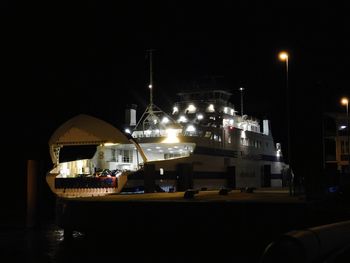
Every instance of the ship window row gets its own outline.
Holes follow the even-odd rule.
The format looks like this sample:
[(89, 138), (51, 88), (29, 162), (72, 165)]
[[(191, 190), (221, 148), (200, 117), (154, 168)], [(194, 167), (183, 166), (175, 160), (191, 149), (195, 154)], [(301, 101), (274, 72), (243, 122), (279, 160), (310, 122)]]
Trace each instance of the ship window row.
[(209, 138), (211, 139), (209, 140), (213, 140), (219, 142), (223, 141), (222, 140), (222, 137), (221, 136), (216, 134), (209, 131), (206, 131), (205, 135), (204, 136), (204, 137)]
[[(241, 138), (240, 141), (241, 141), (241, 145), (246, 146), (257, 148), (258, 148), (258, 149), (262, 147), (262, 142), (258, 140), (255, 140), (247, 138)], [(266, 143), (266, 147), (268, 147), (268, 143)]]
[(252, 125), (251, 127), (251, 131), (258, 132), (260, 132), (259, 128), (256, 126)]
[(168, 159), (173, 158), (180, 157), (183, 155), (176, 153), (165, 153), (164, 155), (164, 159)]
[(221, 136), (215, 134), (212, 136), (212, 140), (216, 141), (221, 142)]

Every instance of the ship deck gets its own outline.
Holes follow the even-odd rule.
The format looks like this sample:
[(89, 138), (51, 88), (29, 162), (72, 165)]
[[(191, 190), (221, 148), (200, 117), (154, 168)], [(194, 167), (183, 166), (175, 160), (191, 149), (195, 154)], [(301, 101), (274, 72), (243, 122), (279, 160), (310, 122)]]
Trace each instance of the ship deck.
[(218, 190), (198, 191), (193, 198), (188, 199), (184, 198), (184, 192), (164, 193), (153, 193), (131, 194), (113, 194), (104, 196), (92, 197), (84, 197), (71, 199), (67, 199), (68, 202), (82, 202), (86, 203), (91, 202), (182, 202), (202, 203), (211, 202), (232, 202), (243, 203), (247, 202), (256, 203), (288, 203), (305, 204), (305, 198), (302, 196), (290, 196), (287, 188), (266, 188), (264, 189), (255, 189), (253, 193), (246, 193), (239, 190), (233, 190), (227, 193), (227, 195), (220, 195)]

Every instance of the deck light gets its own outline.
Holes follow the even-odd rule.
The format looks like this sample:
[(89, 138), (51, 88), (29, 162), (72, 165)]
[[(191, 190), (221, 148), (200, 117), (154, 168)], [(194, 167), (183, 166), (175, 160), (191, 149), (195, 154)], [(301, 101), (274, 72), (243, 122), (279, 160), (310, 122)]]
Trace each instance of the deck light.
[(173, 114), (178, 113), (179, 109), (178, 111), (178, 107), (174, 106), (173, 109)]
[(195, 132), (196, 130), (194, 126), (193, 125), (189, 125), (186, 130), (188, 132)]
[(177, 137), (177, 133), (175, 129), (167, 129), (166, 131), (167, 137), (161, 142), (166, 143), (179, 143), (179, 138)]
[(162, 119), (162, 123), (167, 124), (169, 122), (169, 118), (165, 117)]
[(187, 120), (185, 116), (180, 116), (180, 119), (179, 117), (178, 122), (187, 122)]
[(186, 111), (188, 111), (190, 113), (194, 113), (196, 111), (196, 107), (192, 104), (190, 104), (187, 109)]

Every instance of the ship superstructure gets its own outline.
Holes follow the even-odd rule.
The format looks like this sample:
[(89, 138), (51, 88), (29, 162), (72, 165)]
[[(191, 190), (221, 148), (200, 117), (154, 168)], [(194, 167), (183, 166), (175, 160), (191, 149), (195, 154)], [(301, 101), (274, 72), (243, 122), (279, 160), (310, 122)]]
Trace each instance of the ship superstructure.
[[(203, 90), (190, 91), (179, 93), (179, 101), (175, 103), (172, 111), (169, 115), (159, 110), (157, 118), (151, 127), (145, 129), (140, 120), (131, 135), (137, 140), (144, 151), (150, 164), (154, 161), (157, 183), (167, 189), (179, 186), (181, 189), (189, 187), (201, 188), (240, 187), (253, 187), (282, 186), (282, 175), (286, 167), (283, 161), (280, 145), (274, 143), (269, 121), (264, 119), (261, 123), (258, 119), (244, 115), (238, 115), (233, 104), (229, 102), (232, 93), (219, 89), (201, 89)], [(187, 173), (190, 178), (188, 184), (182, 187), (181, 182), (188, 181), (181, 172), (183, 165), (187, 166)], [(140, 177), (134, 179), (131, 175), (128, 185), (143, 184)]]

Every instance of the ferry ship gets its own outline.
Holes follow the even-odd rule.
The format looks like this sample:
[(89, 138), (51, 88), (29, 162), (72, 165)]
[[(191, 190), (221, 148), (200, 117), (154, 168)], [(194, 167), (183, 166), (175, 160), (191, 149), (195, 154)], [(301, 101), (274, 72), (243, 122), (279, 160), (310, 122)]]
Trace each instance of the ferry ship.
[(200, 89), (179, 93), (179, 101), (175, 103), (171, 113), (166, 113), (153, 103), (152, 61), (150, 58), (150, 102), (140, 119), (136, 120), (136, 107), (130, 107), (127, 111), (128, 126), (123, 132), (103, 121), (87, 115), (80, 115), (66, 122), (53, 134), (49, 142), (51, 155), (54, 167), (47, 175), (47, 181), (52, 191), (59, 196), (69, 197), (96, 196), (129, 191), (151, 192), (160, 191), (183, 191), (189, 189), (200, 189), (282, 187), (284, 183), (284, 176), (289, 168), (284, 162), (280, 144), (274, 142), (269, 120), (260, 120), (243, 114), (243, 89), (241, 89), (241, 114), (239, 115), (230, 101), (231, 93), (226, 90), (217, 88)]
[(178, 93), (180, 100), (174, 104), (173, 110), (169, 115), (151, 102), (137, 124), (135, 107), (127, 110), (130, 127), (125, 130), (128, 134), (103, 121), (87, 115), (80, 115), (63, 124), (50, 138), (50, 152), (55, 167), (47, 176), (51, 189), (60, 196), (80, 196), (103, 195), (131, 189), (149, 192), (158, 191), (180, 191), (188, 189), (208, 189), (257, 187), (282, 187), (284, 171), (289, 167), (283, 161), (280, 144), (274, 142), (269, 121), (238, 114), (234, 107), (229, 101), (231, 93), (222, 89), (210, 90), (200, 90)]

